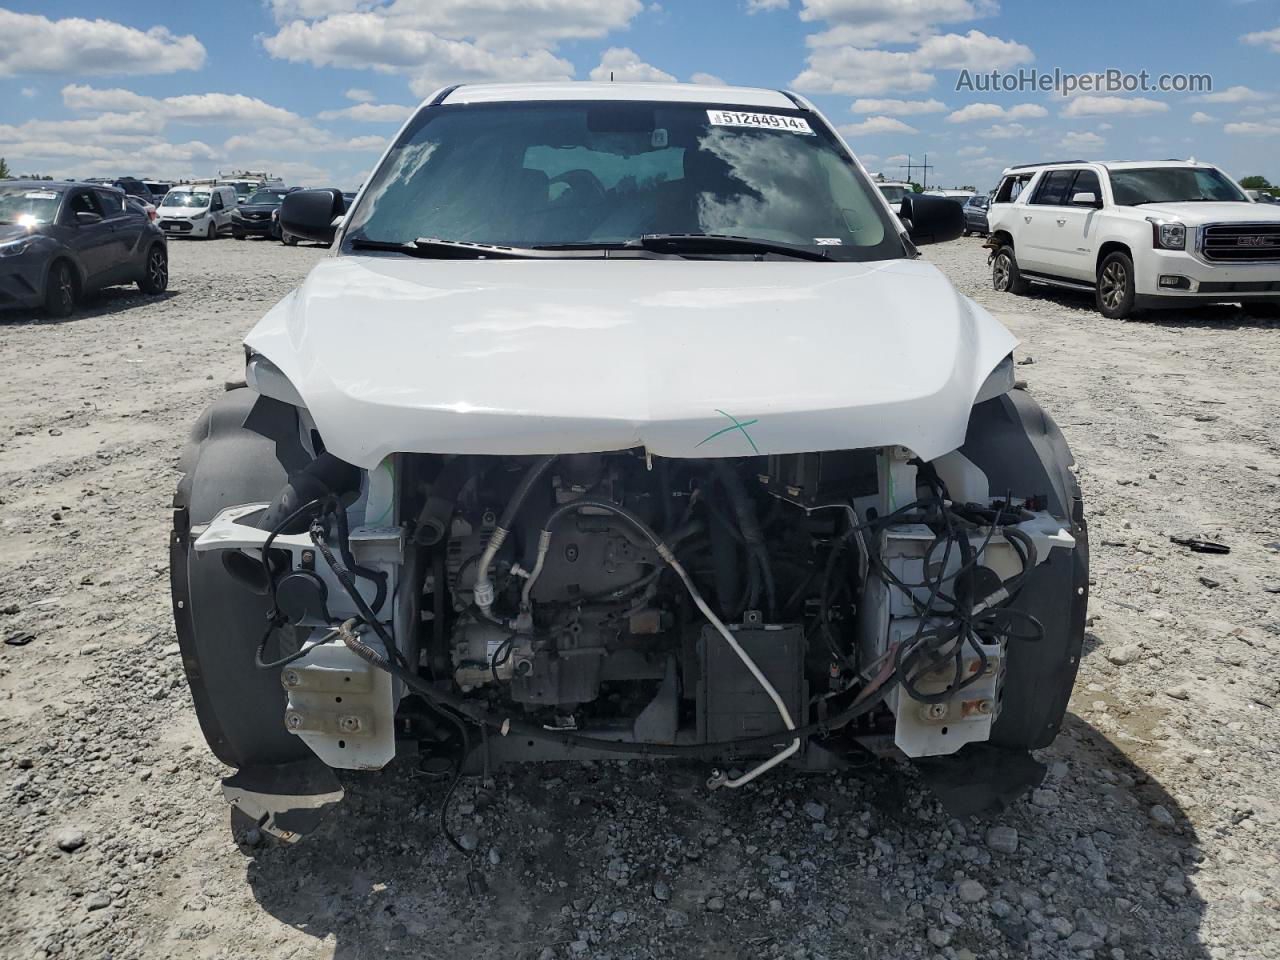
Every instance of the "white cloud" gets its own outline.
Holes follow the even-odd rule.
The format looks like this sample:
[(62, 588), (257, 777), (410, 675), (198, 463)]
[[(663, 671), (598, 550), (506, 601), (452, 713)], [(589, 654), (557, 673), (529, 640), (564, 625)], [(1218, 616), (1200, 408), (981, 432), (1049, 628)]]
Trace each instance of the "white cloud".
[(1045, 108), (1036, 104), (1026, 103), (1006, 108), (996, 104), (986, 103), (973, 103), (953, 112), (946, 119), (948, 123), (956, 124), (983, 120), (1003, 118), (1008, 119), (1026, 119), (1046, 117), (1048, 112)]
[(716, 75), (702, 72), (696, 72), (690, 78), (690, 82), (695, 84), (710, 85), (725, 85), (725, 81), (720, 77)]
[(575, 74), (572, 64), (552, 52), (563, 41), (600, 37), (625, 26), (644, 9), (641, 0), (541, 0), (519, 3), (508, 0), (394, 0), (389, 4), (304, 0), (290, 0), (277, 6), (278, 32), (261, 40), (269, 55), (295, 62), (408, 75), (415, 93), (425, 95), (440, 85), (451, 82), (552, 80), (569, 79)]
[(62, 88), (63, 103), (71, 109), (80, 111), (105, 110), (144, 111), (153, 117), (153, 124), (172, 122), (188, 124), (237, 124), (258, 126), (296, 123), (299, 119), (297, 114), (242, 94), (210, 93), (158, 98), (146, 97), (124, 89), (100, 89), (85, 85), (71, 84)]
[(956, 151), (958, 157), (975, 157), (984, 155), (988, 153), (988, 148), (985, 146), (978, 145), (976, 146), (969, 146), (963, 147)]
[(986, 139), (1010, 139), (1026, 137), (1032, 131), (1022, 124), (1014, 122), (1006, 124), (995, 124), (979, 132), (978, 135)]
[(886, 116), (873, 116), (859, 123), (842, 126), (838, 128), (840, 133), (845, 136), (864, 136), (890, 133), (905, 134), (913, 134), (919, 131), (898, 119)]
[(1069, 132), (1062, 137), (1060, 144), (1067, 151), (1081, 151), (1085, 152), (1099, 149), (1106, 145), (1106, 139), (1092, 132)]
[(1191, 98), (1195, 101), (1209, 103), (1241, 103), (1263, 101), (1270, 99), (1271, 95), (1250, 88), (1242, 85), (1236, 85), (1222, 91), (1198, 96)]
[(590, 79), (598, 81), (635, 82), (674, 82), (676, 77), (644, 61), (630, 48), (613, 47), (606, 50), (602, 55), (599, 65), (590, 71)]
[(792, 83), (799, 89), (823, 93), (838, 93), (869, 96), (890, 92), (920, 92), (930, 89), (935, 82), (932, 70), (981, 69), (986, 71), (1003, 69), (1033, 60), (1032, 51), (1024, 45), (971, 30), (966, 34), (929, 35), (912, 51), (891, 51), (867, 49), (844, 45), (812, 45), (807, 67)]
[(344, 96), (348, 99), (356, 102), (363, 103), (373, 102), (377, 99), (375, 93), (363, 88), (351, 88), (346, 90)]
[(985, 119), (999, 118), (1005, 115), (1004, 108), (998, 105), (989, 103), (973, 103), (951, 113), (946, 119), (948, 123), (962, 123)]
[(1280, 53), (1280, 27), (1271, 30), (1254, 32), (1243, 35), (1240, 40), (1246, 44), (1267, 47), (1273, 52)]
[(22, 87), (20, 93), (25, 98), (34, 98), (38, 93), (38, 89), (33, 87)]
[(1217, 118), (1201, 111), (1196, 111), (1191, 115), (1190, 120), (1193, 124), (1203, 124), (1216, 122)]
[(415, 111), (415, 107), (393, 104), (360, 103), (346, 108), (322, 111), (317, 116), (322, 120), (348, 119), (359, 122), (382, 123), (401, 123)]
[(193, 35), (177, 36), (161, 25), (143, 31), (104, 19), (90, 20), (75, 17), (56, 20), (33, 14), (22, 14), (0, 9), (0, 76), (24, 73), (51, 72), (74, 74), (163, 74), (186, 69), (199, 69), (205, 64), (206, 50)]
[(888, 99), (884, 98), (859, 98), (851, 105), (851, 112), (861, 114), (896, 114), (901, 116), (927, 114), (942, 112), (946, 110), (946, 105), (937, 99), (917, 100)]
[(857, 47), (873, 47), (885, 44), (905, 44), (916, 43), (934, 33), (936, 24), (965, 22), (995, 13), (999, 6), (993, 0), (804, 0), (800, 18), (807, 21), (827, 21), (831, 28), (808, 39), (812, 46), (847, 45)]
[(1136, 115), (1166, 112), (1170, 109), (1167, 103), (1144, 98), (1127, 98), (1115, 96), (1080, 96), (1073, 99), (1062, 112), (1063, 117), (1081, 117), (1126, 114)]
[(1248, 121), (1228, 123), (1223, 126), (1223, 132), (1232, 135), (1257, 136), (1272, 136), (1280, 134), (1280, 123)]
[(784, 10), (788, 9), (790, 5), (790, 0), (747, 0), (747, 13), (750, 15), (762, 12), (766, 12)]

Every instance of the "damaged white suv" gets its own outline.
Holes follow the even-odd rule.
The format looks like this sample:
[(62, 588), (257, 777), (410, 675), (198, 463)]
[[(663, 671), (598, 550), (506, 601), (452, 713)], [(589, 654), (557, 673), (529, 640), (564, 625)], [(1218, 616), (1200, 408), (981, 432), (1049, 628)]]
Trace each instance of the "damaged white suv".
[(1012, 379), (1013, 337), (918, 256), (913, 242), (956, 238), (964, 227), (958, 204), (913, 195), (894, 213), (834, 129), (802, 97), (768, 90), (642, 83), (457, 86), (432, 97), (401, 130), (349, 211), (333, 190), (291, 193), (280, 215), (290, 235), (321, 236), (343, 217), (331, 254), (247, 335), (247, 386), (227, 391), (198, 422), (183, 461), (171, 548), (174, 615), (197, 714), (214, 753), (237, 770), (225, 791), (268, 832), (293, 840), (342, 792), (329, 768), (379, 770), (404, 748), (475, 772), (508, 762), (595, 757), (684, 757), (708, 761), (708, 787), (740, 787), (778, 764), (821, 771), (867, 751), (926, 759), (932, 776), (983, 802), (1016, 795), (1041, 770), (1027, 753), (1052, 741), (1063, 719), (1082, 644), (1088, 579), (1086, 529), (1070, 453), (1056, 425)]

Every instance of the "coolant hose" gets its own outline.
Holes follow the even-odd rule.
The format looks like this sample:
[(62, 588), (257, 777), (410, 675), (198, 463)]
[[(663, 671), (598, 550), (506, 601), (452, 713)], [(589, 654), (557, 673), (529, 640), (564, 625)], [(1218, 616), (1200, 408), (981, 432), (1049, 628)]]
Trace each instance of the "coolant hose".
[(458, 496), (469, 475), (470, 458), (458, 455), (443, 465), (432, 484), (429, 495), (417, 521), (414, 541), (423, 546), (433, 546), (441, 541), (447, 534)]
[(716, 473), (732, 504), (749, 557), (755, 562), (764, 585), (767, 610), (771, 616), (776, 608), (776, 587), (763, 535), (756, 516), (754, 505), (748, 496), (737, 471), (722, 460), (716, 460), (715, 465)]

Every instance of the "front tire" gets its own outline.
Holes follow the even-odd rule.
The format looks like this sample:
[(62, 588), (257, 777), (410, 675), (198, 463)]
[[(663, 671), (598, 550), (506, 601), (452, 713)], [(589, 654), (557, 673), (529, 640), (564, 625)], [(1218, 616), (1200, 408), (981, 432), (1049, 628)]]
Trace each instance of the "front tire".
[(47, 316), (60, 319), (70, 316), (74, 310), (77, 298), (77, 286), (75, 272), (71, 264), (64, 260), (58, 260), (50, 268), (46, 282), (44, 301), (44, 311)]
[(167, 252), (161, 245), (155, 244), (148, 253), (143, 275), (137, 282), (140, 292), (153, 296), (161, 294), (167, 289), (168, 279), (168, 269)]
[(282, 230), (280, 239), (283, 244), (287, 246), (296, 246), (298, 242), (298, 238)]
[(1102, 315), (1110, 319), (1126, 319), (1134, 313), (1135, 294), (1133, 263), (1129, 256), (1120, 252), (1113, 252), (1104, 258), (1098, 269), (1095, 299), (1097, 308)]
[(1028, 282), (1021, 276), (1012, 247), (1005, 245), (998, 250), (992, 264), (992, 279), (994, 289), (999, 292), (1006, 292), (1016, 295), (1022, 295), (1028, 292), (1029, 286)]
[(207, 226), (204, 239), (209, 240), (217, 239), (217, 230), (216, 225), (211, 221)]

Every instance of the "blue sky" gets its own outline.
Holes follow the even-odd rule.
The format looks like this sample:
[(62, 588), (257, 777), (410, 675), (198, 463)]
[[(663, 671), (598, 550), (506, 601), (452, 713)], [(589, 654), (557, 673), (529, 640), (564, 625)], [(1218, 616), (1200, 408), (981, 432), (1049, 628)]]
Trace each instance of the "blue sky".
[[(462, 81), (602, 77), (715, 81), (796, 89), (809, 96), (842, 131), (870, 169), (896, 175), (907, 154), (930, 157), (933, 184), (991, 186), (1003, 165), (1044, 159), (1194, 157), (1220, 164), (1235, 177), (1258, 173), (1280, 182), (1280, 0), (1089, 0), (1061, 5), (1032, 0), (335, 0), (229, 0), (171, 3), (113, 0), (0, 4), (0, 153), (15, 171), (73, 175), (188, 176), (237, 167), (272, 170), (294, 183), (355, 187), (409, 111), (439, 84)], [(1106, 71), (1210, 74), (1213, 93), (1134, 92), (1078, 94), (956, 91), (960, 70), (1055, 70), (1078, 74)]]

